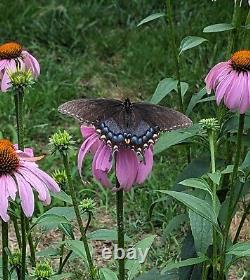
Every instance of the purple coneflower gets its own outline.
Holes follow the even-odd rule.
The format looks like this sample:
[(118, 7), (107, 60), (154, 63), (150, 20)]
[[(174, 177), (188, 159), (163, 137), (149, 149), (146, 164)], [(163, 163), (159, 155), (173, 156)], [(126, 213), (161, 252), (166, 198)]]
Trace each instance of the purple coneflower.
[(215, 91), (215, 95), (216, 99), (218, 105), (223, 101), (226, 107), (234, 111), (239, 111), (241, 115), (246, 112), (250, 107), (250, 50), (242, 50), (234, 53), (228, 61), (219, 63), (212, 68), (205, 79), (207, 91), (210, 93), (212, 89)]
[(80, 149), (78, 156), (78, 169), (81, 175), (83, 160), (87, 153), (90, 151), (94, 156), (92, 164), (92, 172), (95, 179), (99, 181), (102, 185), (107, 187), (111, 187), (112, 185), (107, 175), (110, 171), (112, 167), (114, 160), (116, 174), (120, 187), (119, 189), (123, 189), (125, 191), (129, 191), (134, 184), (142, 184), (151, 172), (153, 164), (153, 153), (152, 142), (142, 153), (143, 159), (139, 159), (135, 151), (131, 149), (123, 147), (120, 147), (114, 150), (104, 141), (102, 141), (100, 136), (94, 127), (81, 126), (81, 130), (82, 134), (85, 139)]
[(10, 84), (9, 71), (10, 69), (12, 73), (13, 72), (18, 69), (27, 70), (31, 71), (32, 75), (36, 78), (39, 76), (40, 72), (40, 67), (38, 62), (35, 57), (33, 57), (30, 53), (23, 49), (23, 48), (20, 43), (14, 42), (10, 42), (0, 45), (0, 76), (1, 90), (2, 92), (6, 92), (11, 85)]
[(41, 170), (35, 162), (42, 157), (34, 157), (32, 148), (27, 148), (22, 151), (18, 150), (10, 141), (2, 139), (0, 142), (0, 217), (6, 222), (9, 220), (9, 216), (7, 212), (8, 208), (8, 202), (9, 198), (15, 200), (17, 191), (21, 202), (21, 206), (26, 216), (31, 217), (34, 211), (34, 198), (33, 189), (37, 190), (39, 200), (43, 202), (46, 205), (50, 204), (51, 200), (49, 190), (53, 192), (59, 192), (60, 190), (58, 185), (48, 174)]

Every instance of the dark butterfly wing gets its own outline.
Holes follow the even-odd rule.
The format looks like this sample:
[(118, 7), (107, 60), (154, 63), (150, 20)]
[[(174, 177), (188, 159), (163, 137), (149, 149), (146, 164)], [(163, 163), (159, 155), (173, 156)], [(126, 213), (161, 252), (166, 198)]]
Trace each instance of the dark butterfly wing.
[(181, 113), (173, 109), (157, 105), (146, 103), (136, 102), (138, 103), (133, 103), (133, 107), (135, 112), (140, 115), (140, 119), (147, 123), (150, 127), (154, 127), (158, 126), (161, 131), (168, 131), (175, 130), (175, 129), (188, 127), (192, 125), (192, 122), (188, 117)]
[(122, 101), (111, 99), (81, 99), (77, 100), (73, 100), (65, 103), (61, 105), (58, 109), (60, 113), (73, 117), (82, 123), (97, 125), (99, 122), (103, 120), (108, 119), (113, 115), (122, 110)]

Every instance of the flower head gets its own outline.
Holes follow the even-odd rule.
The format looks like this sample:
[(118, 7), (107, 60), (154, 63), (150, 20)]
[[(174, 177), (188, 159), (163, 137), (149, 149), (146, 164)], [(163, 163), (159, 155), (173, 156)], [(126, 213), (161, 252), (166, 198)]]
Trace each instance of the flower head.
[(34, 78), (38, 77), (40, 73), (40, 67), (38, 62), (35, 57), (33, 57), (30, 53), (23, 49), (22, 45), (16, 42), (3, 43), (5, 44), (0, 45), (0, 83), (2, 92), (6, 92), (11, 86), (11, 81), (9, 73), (13, 73), (19, 70), (23, 71), (27, 71), (29, 70)]
[[(82, 126), (81, 129), (82, 134), (85, 139), (80, 149), (78, 156), (78, 169), (81, 175), (83, 161), (87, 153), (90, 151), (94, 156), (92, 164), (92, 172), (94, 177), (104, 186), (111, 187), (112, 185), (108, 178), (107, 174), (111, 171), (114, 160), (117, 179), (122, 190), (129, 191), (134, 184), (142, 184), (151, 172), (153, 164), (153, 155), (152, 140), (149, 136), (149, 143), (144, 145), (144, 152), (140, 147), (142, 159), (139, 158), (136, 152), (129, 147), (121, 146), (114, 146), (112, 150), (109, 144), (109, 140), (106, 141), (102, 134), (100, 135), (100, 130), (93, 127)], [(122, 139), (129, 145), (133, 139), (127, 138)], [(122, 134), (120, 138), (124, 137)]]
[(33, 83), (34, 85), (34, 81), (32, 73), (30, 69), (28, 70), (23, 70), (19, 68), (15, 69), (14, 68), (14, 72), (12, 69), (9, 69), (9, 73), (10, 83), (13, 89), (16, 90), (27, 88), (32, 86)]
[(207, 132), (212, 131), (216, 131), (220, 128), (218, 120), (215, 118), (209, 118), (207, 119), (201, 119), (199, 122), (200, 126), (201, 124), (202, 130), (203, 130)]
[(89, 198), (87, 198), (83, 199), (80, 203), (80, 209), (84, 212), (93, 212), (95, 208), (96, 205), (93, 199)]
[(27, 148), (23, 151), (19, 150), (9, 140), (1, 139), (0, 144), (0, 216), (6, 223), (9, 219), (9, 216), (7, 212), (8, 208), (8, 200), (11, 199), (15, 201), (17, 192), (18, 193), (22, 209), (27, 217), (31, 217), (34, 211), (34, 197), (33, 190), (37, 190), (39, 200), (43, 202), (46, 205), (50, 204), (51, 200), (49, 190), (53, 192), (59, 192), (60, 189), (57, 183), (46, 173), (39, 168), (36, 161), (42, 157), (34, 157), (33, 151), (31, 148)]
[(53, 134), (49, 140), (50, 144), (50, 145), (52, 148), (52, 152), (60, 151), (58, 152), (63, 153), (64, 153), (68, 151), (74, 143), (70, 134), (66, 131), (60, 131), (59, 129), (59, 131)]
[(210, 93), (212, 89), (215, 91), (215, 95), (216, 99), (218, 105), (223, 101), (226, 107), (233, 111), (238, 111), (242, 114), (246, 112), (250, 107), (250, 50), (243, 50), (235, 52), (232, 56), (228, 61), (219, 63), (213, 67), (205, 78), (206, 86), (208, 93)]
[(40, 280), (49, 280), (53, 274), (53, 270), (51, 266), (48, 261), (42, 261), (44, 262), (39, 262), (36, 266), (34, 273), (35, 279)]

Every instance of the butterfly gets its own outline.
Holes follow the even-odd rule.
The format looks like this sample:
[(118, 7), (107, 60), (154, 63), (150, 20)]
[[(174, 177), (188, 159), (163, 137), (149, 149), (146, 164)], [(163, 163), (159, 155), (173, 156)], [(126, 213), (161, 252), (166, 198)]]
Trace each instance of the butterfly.
[(73, 117), (83, 124), (89, 125), (93, 125), (100, 136), (100, 139), (106, 142), (114, 150), (118, 150), (119, 147), (125, 147), (135, 150), (138, 154), (142, 154), (145, 149), (154, 144), (158, 140), (160, 132), (165, 131), (170, 131), (175, 129), (188, 127), (192, 125), (192, 121), (185, 115), (173, 109), (142, 102), (131, 102), (128, 98), (123, 101), (112, 99), (82, 99), (69, 101), (61, 105), (58, 109), (60, 113)]

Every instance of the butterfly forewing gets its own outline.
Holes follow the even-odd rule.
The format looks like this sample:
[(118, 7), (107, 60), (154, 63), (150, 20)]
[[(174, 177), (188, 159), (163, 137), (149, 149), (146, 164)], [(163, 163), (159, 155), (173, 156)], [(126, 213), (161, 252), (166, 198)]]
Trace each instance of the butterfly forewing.
[(151, 126), (157, 126), (159, 127), (161, 131), (168, 131), (175, 130), (175, 129), (188, 127), (192, 125), (192, 122), (188, 117), (181, 113), (173, 109), (157, 105), (155, 105), (147, 103), (143, 103), (137, 102), (139, 103), (133, 103), (134, 110), (140, 112), (141, 118), (142, 119)]
[(122, 110), (122, 102), (118, 100), (108, 99), (80, 99), (78, 100), (73, 100), (65, 103), (59, 106), (58, 110), (63, 114), (69, 115), (69, 116), (73, 117), (82, 123), (91, 124), (97, 124), (101, 121), (109, 118), (113, 115)]

